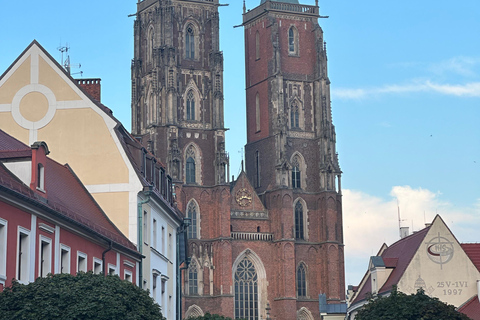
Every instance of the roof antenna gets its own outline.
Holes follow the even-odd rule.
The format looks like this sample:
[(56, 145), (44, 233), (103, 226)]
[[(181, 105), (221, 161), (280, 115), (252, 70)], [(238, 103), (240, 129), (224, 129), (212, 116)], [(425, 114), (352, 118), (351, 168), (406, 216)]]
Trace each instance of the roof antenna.
[[(64, 46), (60, 45), (57, 49), (61, 52), (61, 63), (62, 67), (66, 70), (69, 75), (78, 74), (83, 75), (83, 71), (81, 71), (71, 74), (71, 69), (72, 67), (77, 68), (81, 68), (81, 64), (80, 63), (76, 64), (71, 64), (70, 61), (70, 57), (68, 53), (68, 52), (70, 48), (67, 42)], [(66, 56), (65, 60), (62, 58), (64, 58), (64, 54), (65, 52)]]
[(398, 215), (399, 231), (399, 235), (401, 239), (402, 237), (401, 228), (401, 224), (400, 211), (398, 197), (397, 200), (397, 209)]
[[(401, 222), (406, 220), (403, 220), (401, 219), (399, 203), (398, 198), (397, 199), (397, 210), (398, 214), (399, 232), (400, 238), (401, 240), (404, 236), (408, 236), (408, 226), (406, 229), (406, 234), (402, 232)], [(412, 227), (412, 232), (413, 230), (413, 225)]]

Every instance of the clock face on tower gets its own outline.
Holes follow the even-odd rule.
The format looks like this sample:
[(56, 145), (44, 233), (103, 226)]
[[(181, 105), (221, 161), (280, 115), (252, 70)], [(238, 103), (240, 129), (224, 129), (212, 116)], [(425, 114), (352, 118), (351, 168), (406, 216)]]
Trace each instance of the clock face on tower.
[(237, 191), (236, 196), (235, 198), (237, 203), (241, 206), (244, 207), (252, 203), (252, 196), (250, 192), (245, 188), (242, 188)]

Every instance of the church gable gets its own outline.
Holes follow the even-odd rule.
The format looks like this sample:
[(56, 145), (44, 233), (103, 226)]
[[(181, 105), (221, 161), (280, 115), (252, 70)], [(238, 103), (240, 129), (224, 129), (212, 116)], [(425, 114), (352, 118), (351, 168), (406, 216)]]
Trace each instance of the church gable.
[(414, 256), (402, 276), (398, 284), (399, 290), (406, 293), (415, 293), (421, 286), (428, 295), (436, 297), (443, 301), (458, 307), (468, 298), (476, 294), (476, 282), (479, 277), (479, 272), (471, 261), (441, 217), (437, 215)]
[(268, 219), (268, 212), (252, 186), (249, 181), (244, 171), (242, 171), (235, 183), (232, 189), (231, 194), (231, 218), (256, 219)]

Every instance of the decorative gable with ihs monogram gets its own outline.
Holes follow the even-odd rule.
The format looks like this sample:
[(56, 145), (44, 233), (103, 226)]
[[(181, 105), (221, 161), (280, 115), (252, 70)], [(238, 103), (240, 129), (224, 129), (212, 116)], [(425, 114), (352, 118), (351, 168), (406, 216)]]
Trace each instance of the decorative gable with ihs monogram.
[(231, 219), (268, 219), (268, 212), (265, 208), (263, 204), (250, 183), (244, 171), (242, 171), (239, 176), (234, 185), (232, 189), (231, 206)]
[(477, 281), (480, 275), (478, 270), (462, 248), (456, 238), (439, 215), (437, 215), (425, 236), (417, 251), (413, 257), (398, 283), (398, 289), (403, 292), (411, 294), (416, 292), (418, 288), (422, 287), (427, 294), (457, 307), (461, 305), (471, 297), (478, 293), (477, 288)]

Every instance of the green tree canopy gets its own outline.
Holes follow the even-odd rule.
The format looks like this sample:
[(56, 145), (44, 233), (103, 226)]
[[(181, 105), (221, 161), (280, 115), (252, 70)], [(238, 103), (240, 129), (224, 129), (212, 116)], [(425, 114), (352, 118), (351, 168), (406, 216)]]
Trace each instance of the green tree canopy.
[(118, 276), (110, 276), (96, 275), (91, 272), (86, 273), (80, 272), (75, 276), (68, 274), (49, 275), (43, 278), (38, 278), (35, 282), (25, 285), (19, 283), (15, 281), (0, 294), (0, 319), (16, 319), (20, 320), (43, 319), (80, 319), (84, 320), (93, 319), (103, 320), (126, 319), (159, 320), (164, 319), (161, 313), (160, 308), (149, 295), (147, 291), (143, 290), (129, 282), (121, 280)]
[(426, 320), (468, 320), (469, 318), (465, 315), (456, 311), (454, 306), (446, 304), (441, 301), (437, 298), (433, 298), (426, 295), (421, 288), (416, 294), (408, 295), (398, 291), (395, 287), (389, 296), (376, 299), (371, 299), (355, 317), (356, 320), (374, 320), (378, 319), (387, 320), (411, 320), (415, 319)]

